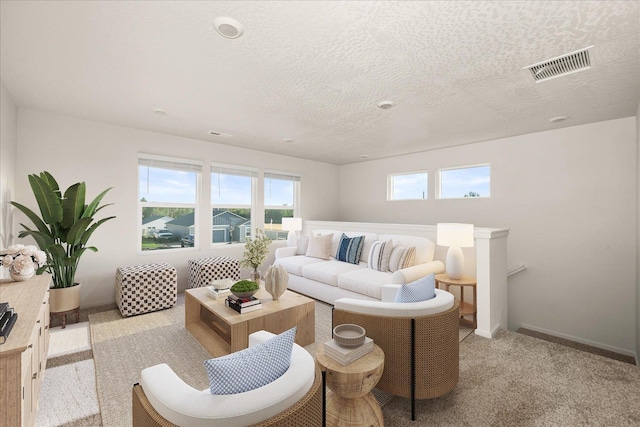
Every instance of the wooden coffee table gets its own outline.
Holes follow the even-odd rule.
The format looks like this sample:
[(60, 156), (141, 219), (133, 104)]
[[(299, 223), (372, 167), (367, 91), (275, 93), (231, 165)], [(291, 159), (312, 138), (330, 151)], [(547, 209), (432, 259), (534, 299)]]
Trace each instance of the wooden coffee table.
[(263, 308), (249, 313), (240, 314), (225, 305), (223, 296), (218, 300), (211, 297), (206, 287), (185, 290), (185, 327), (213, 357), (217, 357), (241, 350), (248, 347), (248, 336), (252, 333), (260, 330), (264, 330), (277, 334), (285, 331), (297, 325), (297, 329), (295, 342), (302, 346), (315, 342), (315, 300), (288, 290), (277, 300), (273, 300), (263, 287), (254, 295), (262, 301)]

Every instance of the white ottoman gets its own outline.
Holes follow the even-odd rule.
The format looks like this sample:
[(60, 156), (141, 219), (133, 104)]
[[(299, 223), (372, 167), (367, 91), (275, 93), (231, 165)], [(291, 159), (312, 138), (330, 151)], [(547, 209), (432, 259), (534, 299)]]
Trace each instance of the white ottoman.
[(125, 317), (159, 310), (172, 307), (177, 303), (177, 272), (174, 267), (166, 263), (158, 263), (124, 267), (118, 267), (116, 278), (116, 301), (121, 313)]
[(209, 285), (213, 280), (226, 279), (239, 280), (240, 276), (240, 272), (238, 260), (230, 257), (214, 257), (212, 258), (204, 258), (188, 260), (188, 288), (195, 288)]

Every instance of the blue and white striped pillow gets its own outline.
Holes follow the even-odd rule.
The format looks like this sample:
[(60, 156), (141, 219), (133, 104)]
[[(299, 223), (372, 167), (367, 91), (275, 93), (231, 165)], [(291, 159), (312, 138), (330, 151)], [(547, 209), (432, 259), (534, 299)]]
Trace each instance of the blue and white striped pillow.
[(293, 344), (297, 326), (263, 342), (237, 352), (224, 356), (204, 361), (209, 380), (211, 394), (218, 395), (225, 395), (241, 393), (261, 387), (274, 381), (284, 374), (289, 369)]
[(433, 273), (408, 284), (403, 284), (396, 294), (395, 302), (404, 303), (419, 302), (429, 300), (435, 297), (435, 278)]
[(367, 263), (369, 268), (377, 271), (386, 272), (390, 271), (389, 268), (389, 264), (391, 253), (393, 249), (393, 240), (381, 241), (377, 241), (373, 242), (369, 255)]
[(354, 264), (358, 265), (364, 243), (365, 236), (358, 236), (350, 238), (343, 233), (340, 241), (336, 255), (337, 260), (342, 261)]

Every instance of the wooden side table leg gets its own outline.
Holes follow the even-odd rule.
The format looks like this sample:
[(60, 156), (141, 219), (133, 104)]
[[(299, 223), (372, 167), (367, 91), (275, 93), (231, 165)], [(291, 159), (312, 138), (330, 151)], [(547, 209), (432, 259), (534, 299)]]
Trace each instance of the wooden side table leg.
[(476, 329), (477, 327), (477, 286), (473, 286), (473, 328)]
[(65, 329), (66, 327), (66, 314), (63, 314), (62, 317), (62, 329)]

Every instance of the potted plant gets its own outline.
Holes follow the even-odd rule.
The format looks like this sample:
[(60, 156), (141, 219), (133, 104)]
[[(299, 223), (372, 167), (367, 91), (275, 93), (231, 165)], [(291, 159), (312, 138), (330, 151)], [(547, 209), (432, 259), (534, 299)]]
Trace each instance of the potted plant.
[(260, 281), (260, 273), (257, 269), (264, 261), (269, 252), (269, 246), (272, 240), (262, 231), (264, 230), (256, 229), (256, 238), (247, 238), (245, 245), (244, 259), (239, 262), (241, 266), (253, 269), (251, 276), (251, 280), (257, 283)]
[(97, 247), (87, 246), (88, 239), (98, 227), (115, 216), (108, 217), (98, 220), (94, 218), (97, 212), (108, 205), (99, 206), (101, 201), (110, 188), (102, 192), (89, 203), (85, 205), (86, 184), (82, 182), (73, 184), (62, 193), (56, 181), (51, 174), (45, 171), (38, 175), (34, 174), (27, 176), (40, 211), (40, 216), (22, 204), (12, 201), (11, 204), (25, 214), (34, 225), (35, 230), (21, 223), (23, 229), (19, 234), (20, 239), (30, 235), (39, 247), (46, 255), (46, 263), (37, 269), (37, 275), (45, 271), (52, 275), (53, 286), (50, 292), (50, 312), (60, 313), (79, 309), (80, 303), (80, 286), (75, 281), (75, 276), (81, 256), (88, 250), (97, 252)]

